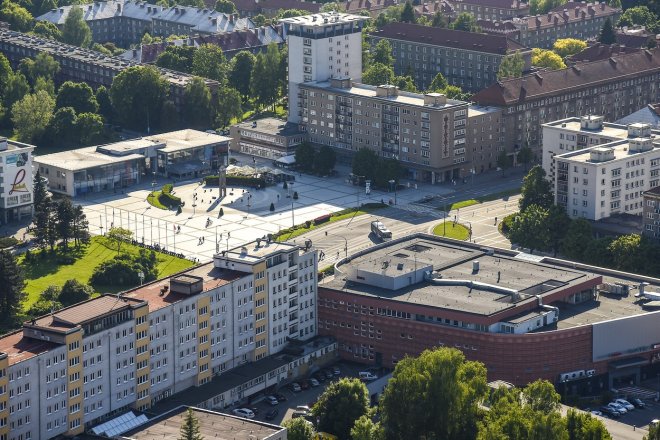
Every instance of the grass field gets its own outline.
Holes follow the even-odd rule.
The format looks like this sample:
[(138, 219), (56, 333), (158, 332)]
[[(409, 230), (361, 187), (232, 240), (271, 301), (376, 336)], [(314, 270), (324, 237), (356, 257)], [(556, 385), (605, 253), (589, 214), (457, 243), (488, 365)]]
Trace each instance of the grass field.
[(163, 192), (159, 191), (152, 191), (147, 197), (147, 202), (151, 205), (159, 209), (165, 210), (169, 209), (159, 201), (160, 194)]
[(275, 238), (276, 241), (283, 242), (297, 237), (315, 229), (320, 228), (328, 224), (361, 215), (373, 212), (374, 210), (382, 208), (386, 206), (378, 203), (363, 205), (361, 209), (357, 210), (354, 208), (349, 208), (332, 215), (332, 217), (326, 222), (316, 225), (311, 222), (309, 228), (303, 225), (297, 226), (297, 228), (292, 231), (282, 233)]
[[(512, 196), (520, 194), (520, 189), (518, 188), (502, 191), (473, 199), (464, 200), (452, 203), (450, 210), (454, 210), (482, 203), (501, 199), (505, 199)], [(438, 210), (443, 211), (445, 207), (441, 206), (436, 208)]]
[[(449, 221), (438, 224), (434, 227), (433, 232), (434, 235), (460, 240), (467, 240), (469, 236), (469, 229), (465, 226), (461, 224), (454, 224), (454, 222)], [(446, 222), (446, 228), (444, 227)]]
[[(27, 284), (25, 290), (29, 296), (24, 305), (25, 309), (29, 308), (38, 298), (41, 292), (51, 285), (62, 286), (68, 279), (76, 279), (84, 283), (88, 283), (95, 267), (107, 260), (111, 259), (117, 255), (116, 247), (110, 244), (105, 237), (95, 236), (85, 248), (79, 250), (73, 264), (60, 264), (54, 257), (42, 259), (35, 255), (34, 262), (26, 263), (23, 256), (19, 256), (19, 263), (23, 269)], [(192, 266), (194, 262), (165, 254), (157, 253), (158, 262), (157, 267), (160, 278), (180, 271)], [(127, 289), (126, 287), (110, 286), (94, 286), (98, 293), (114, 293)], [(121, 247), (121, 252), (135, 254), (139, 252), (140, 247), (125, 243)], [(71, 248), (67, 255), (76, 254)]]

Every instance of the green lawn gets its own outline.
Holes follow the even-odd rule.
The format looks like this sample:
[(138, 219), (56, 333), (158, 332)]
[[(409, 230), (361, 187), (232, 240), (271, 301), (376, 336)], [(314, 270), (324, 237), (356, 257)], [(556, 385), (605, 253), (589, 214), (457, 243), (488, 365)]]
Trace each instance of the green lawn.
[[(18, 260), (24, 271), (27, 284), (25, 290), (28, 296), (24, 306), (26, 310), (38, 299), (39, 294), (51, 285), (62, 286), (68, 279), (76, 279), (87, 284), (95, 267), (104, 261), (111, 259), (117, 255), (116, 247), (110, 245), (105, 237), (95, 236), (91, 240), (90, 244), (79, 251), (73, 264), (61, 264), (53, 258), (41, 259), (37, 255), (32, 263), (24, 263), (24, 256), (20, 256)], [(159, 277), (164, 277), (183, 270), (193, 265), (192, 261), (164, 254), (157, 253)], [(127, 289), (126, 287), (110, 286), (96, 286), (98, 293), (114, 293)], [(140, 247), (125, 243), (121, 247), (121, 252), (137, 254)], [(76, 254), (72, 249), (67, 255)]]
[[(520, 194), (520, 188), (514, 188), (487, 195), (473, 199), (464, 200), (452, 203), (450, 210), (454, 210), (482, 203), (501, 199), (505, 199), (512, 196)], [(444, 210), (444, 205), (435, 209), (442, 211)]]
[(279, 242), (283, 242), (297, 237), (317, 228), (319, 228), (331, 223), (347, 219), (353, 217), (373, 212), (375, 210), (380, 209), (387, 206), (379, 203), (364, 204), (359, 211), (354, 208), (349, 208), (338, 212), (332, 215), (332, 217), (327, 221), (318, 225), (314, 225), (311, 221), (309, 228), (304, 225), (299, 225), (293, 230), (288, 230), (282, 231), (279, 235), (275, 234), (275, 240)]
[(474, 205), (481, 203), (478, 200), (474, 199), (468, 199), (470, 200), (465, 200), (453, 203), (451, 206), (450, 210), (454, 210)]
[(162, 192), (160, 191), (152, 191), (147, 197), (147, 202), (151, 205), (159, 209), (165, 210), (169, 209), (159, 201), (159, 197)]
[(454, 224), (454, 222), (449, 221), (438, 224), (434, 227), (433, 232), (434, 235), (460, 240), (467, 240), (469, 236), (469, 229), (465, 226), (461, 224)]

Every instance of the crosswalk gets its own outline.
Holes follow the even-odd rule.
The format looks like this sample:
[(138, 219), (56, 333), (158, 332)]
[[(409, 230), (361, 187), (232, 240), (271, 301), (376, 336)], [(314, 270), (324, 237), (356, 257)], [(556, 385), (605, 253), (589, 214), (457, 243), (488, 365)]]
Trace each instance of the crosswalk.
[(639, 398), (645, 400), (655, 399), (658, 395), (658, 392), (644, 388), (630, 386), (632, 387), (623, 387), (616, 389), (616, 394), (630, 398)]

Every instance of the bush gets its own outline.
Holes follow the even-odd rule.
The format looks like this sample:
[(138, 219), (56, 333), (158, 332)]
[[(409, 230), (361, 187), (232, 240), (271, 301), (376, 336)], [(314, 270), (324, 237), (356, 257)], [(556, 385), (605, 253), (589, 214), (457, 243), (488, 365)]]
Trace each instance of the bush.
[(0, 249), (4, 249), (15, 246), (19, 243), (19, 240), (15, 238), (10, 236), (11, 237), (0, 237)]
[[(236, 186), (244, 186), (258, 189), (266, 187), (266, 181), (262, 178), (257, 178), (245, 176), (231, 175), (226, 177), (226, 181), (227, 185)], [(217, 175), (208, 175), (210, 176), (205, 176), (203, 180), (206, 185), (217, 186), (219, 178)]]
[(81, 283), (75, 279), (71, 279), (66, 281), (60, 292), (58, 299), (63, 306), (67, 306), (81, 302), (90, 298), (94, 291), (89, 285)]
[(166, 194), (171, 194), (171, 193), (173, 189), (173, 184), (164, 184), (162, 188), (162, 192)]
[(309, 221), (305, 221), (305, 226), (306, 228), (310, 228), (311, 224), (312, 224), (311, 221), (307, 220)]
[(90, 280), (93, 285), (108, 285), (133, 286), (140, 283), (139, 272), (143, 272), (145, 277), (143, 281), (151, 281), (156, 279), (158, 274), (156, 268), (156, 256), (154, 252), (140, 249), (139, 255), (134, 255), (126, 254), (118, 256), (111, 260), (105, 261), (95, 268)]
[(503, 218), (499, 226), (500, 231), (503, 235), (508, 236), (514, 221), (518, 214), (519, 213), (513, 213)]

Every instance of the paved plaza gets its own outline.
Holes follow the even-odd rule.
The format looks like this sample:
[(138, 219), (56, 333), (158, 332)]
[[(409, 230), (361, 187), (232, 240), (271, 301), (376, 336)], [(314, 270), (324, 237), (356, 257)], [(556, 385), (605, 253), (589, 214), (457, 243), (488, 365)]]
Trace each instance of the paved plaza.
[[(75, 203), (82, 205), (89, 221), (90, 231), (94, 234), (102, 234), (115, 225), (131, 230), (136, 240), (182, 254), (188, 258), (208, 262), (216, 251), (234, 247), (314, 218), (365, 203), (395, 200), (394, 192), (373, 191), (367, 196), (363, 187), (354, 186), (347, 181), (349, 169), (339, 167), (338, 176), (322, 178), (303, 174), (296, 174), (296, 181), (285, 190), (281, 184), (260, 190), (228, 187), (227, 196), (218, 201), (218, 186), (207, 186), (196, 181), (175, 183), (174, 194), (186, 202), (181, 212), (161, 210), (149, 205), (145, 199), (152, 189), (151, 181), (129, 188), (125, 192), (95, 194), (86, 198), (76, 198)], [(465, 198), (498, 190), (499, 186), (517, 184), (499, 179), (495, 183), (478, 186), (462, 185), (412, 185), (396, 193), (396, 206), (391, 212), (400, 211), (394, 215), (403, 222), (418, 223), (413, 219), (425, 214), (435, 218), (443, 215), (432, 207), (426, 208), (416, 202), (427, 196)], [(252, 164), (252, 157), (237, 156), (240, 162)], [(155, 185), (156, 189), (169, 182), (161, 179)], [(293, 192), (298, 192), (298, 200), (293, 199)], [(271, 202), (275, 208), (273, 212), (269, 210)], [(219, 216), (221, 207), (225, 215)]]

